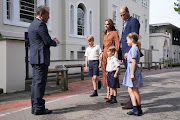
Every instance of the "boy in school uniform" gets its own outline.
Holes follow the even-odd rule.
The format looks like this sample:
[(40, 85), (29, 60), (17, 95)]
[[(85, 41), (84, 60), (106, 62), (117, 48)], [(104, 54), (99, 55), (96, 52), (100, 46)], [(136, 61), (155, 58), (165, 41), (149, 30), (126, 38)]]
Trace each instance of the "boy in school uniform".
[(110, 99), (105, 102), (110, 102), (110, 104), (112, 104), (117, 103), (117, 102), (116, 98), (117, 94), (118, 74), (120, 70), (120, 66), (119, 61), (115, 56), (114, 58), (114, 55), (116, 51), (116, 50), (115, 46), (110, 46), (107, 51), (108, 56), (107, 61), (107, 68), (106, 66), (107, 75), (108, 87), (110, 87), (110, 95), (111, 95)]
[[(99, 45), (94, 45), (94, 37), (91, 35), (86, 38), (88, 39), (86, 39), (89, 45), (86, 50), (85, 53), (86, 58), (85, 59), (85, 71), (88, 71), (88, 62), (89, 64), (89, 76), (93, 77), (92, 78), (93, 87), (94, 91), (90, 97), (93, 97), (98, 96), (97, 87), (97, 85), (99, 90), (101, 87), (101, 81), (98, 81), (99, 71), (100, 66), (101, 68), (101, 59), (99, 63), (99, 57), (101, 54), (101, 49)], [(98, 82), (98, 86), (97, 84)]]

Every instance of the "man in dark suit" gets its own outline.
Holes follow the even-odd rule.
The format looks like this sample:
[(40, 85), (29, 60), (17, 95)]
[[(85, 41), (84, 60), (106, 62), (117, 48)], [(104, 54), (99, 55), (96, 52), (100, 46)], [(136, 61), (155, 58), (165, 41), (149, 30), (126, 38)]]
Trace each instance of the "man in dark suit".
[(45, 101), (43, 98), (44, 95), (47, 78), (48, 71), (48, 67), (50, 64), (50, 46), (57, 46), (60, 42), (55, 38), (52, 40), (48, 32), (48, 30), (46, 24), (49, 18), (49, 8), (45, 6), (39, 6), (36, 11), (36, 14), (37, 16), (31, 24), (28, 29), (29, 40), (30, 44), (30, 64), (32, 65), (33, 73), (33, 79), (32, 83), (31, 92), (32, 114), (37, 115), (47, 114), (52, 113), (52, 111), (45, 108)]
[[(122, 32), (120, 43), (120, 44), (122, 48), (122, 59), (120, 59), (120, 63), (122, 64), (122, 60), (124, 65), (125, 67), (126, 69), (127, 67), (127, 56), (129, 51), (131, 47), (129, 45), (128, 47), (126, 36), (130, 33), (134, 32), (138, 34), (139, 35), (140, 24), (138, 20), (135, 18), (131, 16), (130, 15), (128, 8), (126, 6), (122, 6), (119, 11), (119, 13), (121, 17), (124, 21)], [(128, 109), (132, 108), (132, 104), (129, 100), (127, 103), (122, 103), (122, 105), (126, 105), (122, 108), (124, 109)], [(120, 53), (119, 54), (120, 56)]]

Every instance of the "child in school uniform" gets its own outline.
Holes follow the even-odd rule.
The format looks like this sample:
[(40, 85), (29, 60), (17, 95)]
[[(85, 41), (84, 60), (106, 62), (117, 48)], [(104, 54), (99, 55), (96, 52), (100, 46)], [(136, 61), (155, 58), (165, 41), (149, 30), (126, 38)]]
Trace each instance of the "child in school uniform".
[(105, 102), (109, 102), (111, 104), (117, 103), (116, 97), (117, 95), (117, 88), (118, 78), (118, 74), (120, 70), (120, 66), (119, 61), (114, 55), (116, 51), (116, 50), (115, 46), (110, 46), (107, 51), (108, 58), (107, 59), (107, 67), (106, 65), (107, 77), (108, 87), (110, 87), (110, 95), (111, 95), (110, 99)]
[(129, 115), (133, 115), (138, 116), (142, 115), (141, 102), (141, 98), (139, 92), (139, 88), (142, 87), (143, 87), (143, 83), (141, 71), (137, 64), (140, 60), (140, 53), (137, 44), (138, 39), (138, 35), (134, 32), (127, 35), (127, 44), (132, 47), (131, 48), (128, 53), (127, 61), (128, 65), (126, 71), (123, 82), (123, 85), (128, 86), (128, 91), (132, 101), (133, 106), (133, 110), (127, 113)]
[(88, 39), (86, 39), (89, 45), (86, 50), (85, 53), (86, 58), (85, 59), (85, 71), (88, 71), (88, 62), (89, 64), (89, 76), (93, 77), (92, 78), (93, 87), (94, 91), (90, 97), (93, 97), (98, 96), (97, 88), (97, 86), (99, 90), (101, 87), (101, 81), (98, 81), (99, 71), (100, 66), (101, 68), (101, 59), (99, 63), (99, 57), (101, 54), (101, 49), (99, 45), (94, 45), (94, 37), (91, 35), (86, 38)]

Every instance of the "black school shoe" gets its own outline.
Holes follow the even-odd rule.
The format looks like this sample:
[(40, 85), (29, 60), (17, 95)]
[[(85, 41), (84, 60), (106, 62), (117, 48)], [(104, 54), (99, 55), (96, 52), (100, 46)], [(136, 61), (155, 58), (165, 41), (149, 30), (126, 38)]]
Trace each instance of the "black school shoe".
[(93, 94), (89, 96), (92, 97), (98, 96), (98, 93), (93, 93)]
[(113, 100), (109, 103), (112, 104), (117, 103), (117, 100)]
[(98, 81), (98, 89), (101, 89), (101, 81)]
[(35, 108), (34, 113), (34, 115), (39, 115), (48, 114), (52, 113), (52, 110), (44, 109), (46, 110), (36, 110)]
[(130, 111), (126, 113), (129, 115), (133, 115), (138, 116), (142, 115), (142, 113), (141, 115), (139, 111), (133, 112), (135, 111)]

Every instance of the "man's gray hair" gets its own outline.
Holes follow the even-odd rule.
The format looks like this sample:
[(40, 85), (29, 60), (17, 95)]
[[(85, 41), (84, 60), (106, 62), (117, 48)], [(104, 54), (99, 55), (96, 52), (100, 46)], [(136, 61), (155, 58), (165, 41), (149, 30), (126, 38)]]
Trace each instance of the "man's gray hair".
[(49, 7), (41, 5), (42, 6), (39, 6), (36, 10), (36, 16), (40, 15), (40, 13), (45, 14), (48, 10), (49, 12)]

